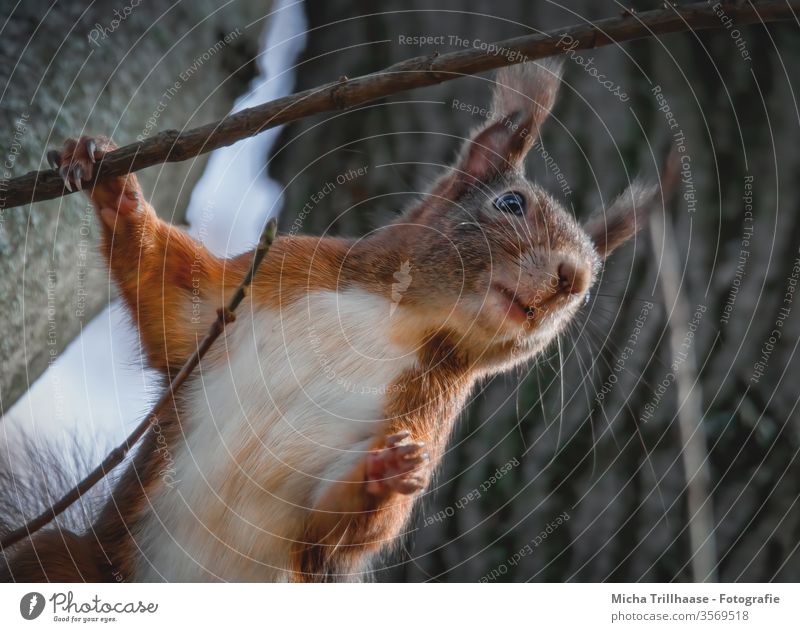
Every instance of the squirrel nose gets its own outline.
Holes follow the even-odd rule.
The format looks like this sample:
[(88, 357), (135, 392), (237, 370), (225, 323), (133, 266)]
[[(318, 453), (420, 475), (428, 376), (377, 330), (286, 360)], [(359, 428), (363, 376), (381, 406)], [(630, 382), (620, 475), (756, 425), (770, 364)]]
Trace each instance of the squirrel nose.
[(591, 271), (588, 265), (579, 263), (573, 260), (565, 259), (560, 262), (557, 269), (558, 284), (557, 291), (564, 294), (581, 294), (588, 288), (591, 277)]

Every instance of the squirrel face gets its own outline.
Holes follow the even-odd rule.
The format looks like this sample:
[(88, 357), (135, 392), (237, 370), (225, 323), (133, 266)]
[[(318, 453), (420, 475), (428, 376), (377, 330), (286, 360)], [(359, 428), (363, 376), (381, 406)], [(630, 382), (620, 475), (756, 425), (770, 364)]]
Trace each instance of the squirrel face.
[(599, 217), (582, 226), (556, 200), (524, 176), (523, 163), (553, 105), (560, 80), (560, 65), (548, 61), (506, 68), (498, 73), (489, 120), (470, 135), (454, 165), (438, 180), (424, 199), (398, 222), (405, 228), (413, 280), (408, 289), (408, 302), (425, 306), (437, 328), (452, 330), (461, 345), (471, 349), (476, 357), (485, 356), (493, 366), (524, 360), (539, 351), (559, 333), (581, 307), (606, 255), (634, 234), (644, 221), (636, 221), (636, 209), (646, 207), (659, 188), (634, 186)]
[(517, 361), (541, 349), (565, 326), (583, 304), (600, 266), (600, 257), (590, 237), (558, 202), (516, 170), (510, 170), (476, 186), (466, 186), (449, 176), (447, 195), (434, 194), (439, 200), (426, 208), (411, 248), (416, 290), (426, 289), (426, 305), (432, 305), (440, 320), (438, 325), (452, 330), (479, 354), (490, 351), (494, 347), (514, 347)]
[(442, 231), (453, 245), (448, 253), (453, 258), (447, 270), (456, 270), (458, 279), (450, 279), (450, 292), (441, 287), (441, 294), (454, 299), (452, 292), (458, 283), (459, 294), (454, 304), (454, 320), (461, 320), (471, 328), (470, 335), (492, 344), (513, 341), (518, 348), (539, 349), (557, 334), (583, 304), (600, 266), (600, 259), (589, 237), (557, 201), (519, 174), (506, 174), (484, 190), (472, 192), (456, 202), (455, 207), (443, 222)]

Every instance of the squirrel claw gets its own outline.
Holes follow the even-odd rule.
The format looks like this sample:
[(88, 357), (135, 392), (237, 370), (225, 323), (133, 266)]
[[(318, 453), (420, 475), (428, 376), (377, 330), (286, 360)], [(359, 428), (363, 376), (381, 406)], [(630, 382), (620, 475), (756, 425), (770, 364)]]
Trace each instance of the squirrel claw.
[(55, 168), (59, 168), (59, 175), (64, 181), (65, 187), (70, 191), (83, 189), (83, 184), (91, 181), (94, 171), (94, 166), (98, 158), (99, 153), (101, 158), (104, 151), (98, 151), (98, 141), (94, 138), (84, 136), (77, 140), (69, 139), (65, 142), (61, 151), (52, 150), (47, 153), (48, 163)]
[(385, 442), (388, 447), (372, 451), (367, 455), (367, 492), (376, 495), (383, 495), (393, 491), (402, 494), (414, 494), (425, 488), (427, 480), (427, 465), (430, 459), (423, 443), (400, 443), (409, 438), (410, 433), (402, 432), (387, 437)]
[(96, 161), (95, 153), (96, 149), (96, 142), (93, 138), (86, 141), (85, 147), (88, 159), (93, 165)]
[[(119, 218), (135, 214), (144, 207), (142, 194), (135, 175), (131, 173), (124, 176), (104, 176), (98, 173), (98, 164), (108, 152), (114, 151), (117, 147), (110, 139), (102, 136), (84, 136), (77, 138), (69, 138), (65, 141), (61, 150), (48, 152), (48, 160), (59, 165), (59, 174), (67, 191), (83, 190), (88, 193), (103, 222), (109, 229), (116, 230)], [(96, 175), (101, 175), (102, 181), (96, 182)]]
[(72, 187), (70, 182), (69, 165), (65, 164), (66, 165), (61, 166), (59, 170), (59, 174), (63, 181), (68, 191), (72, 192)]
[(385, 442), (387, 447), (392, 447), (398, 444), (410, 436), (410, 432), (408, 430), (404, 430), (386, 437)]
[(60, 152), (57, 150), (49, 150), (46, 155), (48, 163), (51, 168), (56, 169), (60, 166)]

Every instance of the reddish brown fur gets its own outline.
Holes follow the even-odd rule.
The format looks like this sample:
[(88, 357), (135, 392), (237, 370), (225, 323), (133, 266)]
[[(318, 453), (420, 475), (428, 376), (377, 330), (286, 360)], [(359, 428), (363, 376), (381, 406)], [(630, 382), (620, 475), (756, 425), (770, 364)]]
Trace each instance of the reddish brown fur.
[[(366, 457), (346, 479), (333, 485), (312, 512), (301, 540), (293, 546), (297, 581), (312, 581), (354, 573), (363, 568), (363, 558), (396, 541), (410, 515), (414, 497), (390, 491), (378, 496), (367, 492)], [(398, 381), (404, 387), (389, 389), (395, 395), (387, 402), (386, 417), (388, 421), (387, 436), (402, 431), (408, 432), (412, 440), (424, 443), (430, 455), (429, 473), (439, 462), (455, 418), (465, 400), (471, 384), (470, 371), (466, 358), (461, 356), (446, 334), (440, 332), (430, 337), (421, 350), (419, 368), (404, 373)], [(382, 439), (378, 439), (372, 449), (379, 450), (385, 447)]]
[[(253, 303), (283, 308), (316, 290), (340, 291), (354, 287), (391, 299), (392, 275), (405, 264), (412, 265), (414, 281), (401, 299), (409, 318), (395, 326), (392, 335), (417, 344), (418, 366), (401, 374), (384, 403), (382, 434), (376, 436), (371, 450), (344, 479), (330, 484), (309, 514), (292, 550), (293, 576), (296, 581), (345, 578), (364, 569), (365, 561), (398, 538), (412, 510), (414, 486), (376, 482), (370, 469), (386, 451), (388, 438), (405, 431), (409, 447), (424, 443), (430, 459), (402, 476), (426, 481), (442, 456), (455, 419), (475, 379), (518, 362), (518, 339), (510, 339), (505, 317), (496, 322), (480, 312), (480, 299), (497, 300), (497, 281), (514, 296), (509, 311), (516, 304), (534, 313), (527, 325), (534, 331), (557, 318), (566, 323), (592, 279), (601, 258), (631, 236), (642, 223), (634, 210), (650, 206), (653, 192), (635, 188), (613, 206), (609, 225), (594, 218), (588, 236), (556, 202), (523, 178), (521, 165), (554, 101), (559, 69), (528, 65), (501, 74), (492, 109), (505, 115), (501, 121), (489, 121), (473, 134), (453, 169), (437, 182), (428, 196), (395, 223), (364, 241), (309, 237), (282, 237), (277, 239), (252, 285)], [(89, 193), (103, 226), (102, 249), (112, 274), (135, 321), (150, 364), (168, 376), (183, 363), (247, 269), (250, 255), (221, 260), (182, 232), (159, 219), (144, 198), (135, 175), (99, 181)], [(178, 400), (157, 431), (147, 433), (131, 464), (125, 469), (90, 533), (81, 536), (52, 530), (39, 533), (12, 554), (10, 579), (17, 581), (89, 581), (130, 579), (138, 554), (131, 533), (149, 509), (148, 496), (155, 488), (164, 457), (157, 436), (171, 446), (181, 439), (181, 404)], [(94, 156), (86, 138), (67, 142), (60, 158), (66, 173), (78, 164), (85, 180), (112, 143), (101, 138)], [(500, 212), (491, 204), (496, 195), (514, 190), (528, 202), (522, 217)], [(455, 306), (465, 298), (477, 302), (479, 311), (467, 329)], [(214, 349), (203, 362), (225, 362), (224, 353)], [(571, 272), (571, 286), (560, 287), (562, 265)], [(542, 342), (523, 348), (523, 359), (540, 350)], [(194, 296), (200, 311), (191, 313)]]

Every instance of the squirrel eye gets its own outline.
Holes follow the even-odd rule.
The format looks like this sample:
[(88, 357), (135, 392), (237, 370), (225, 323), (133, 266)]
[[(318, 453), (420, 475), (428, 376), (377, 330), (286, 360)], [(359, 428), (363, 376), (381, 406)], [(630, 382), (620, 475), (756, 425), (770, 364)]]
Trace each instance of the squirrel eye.
[(494, 205), (498, 210), (520, 216), (525, 215), (525, 199), (523, 195), (517, 192), (507, 192), (495, 199)]

